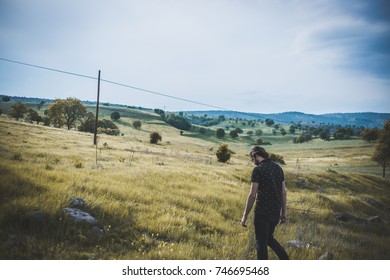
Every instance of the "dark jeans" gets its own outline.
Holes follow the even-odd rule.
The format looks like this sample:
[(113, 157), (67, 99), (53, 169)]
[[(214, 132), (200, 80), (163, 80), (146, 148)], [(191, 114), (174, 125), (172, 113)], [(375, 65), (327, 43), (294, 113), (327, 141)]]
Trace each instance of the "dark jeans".
[(273, 236), (276, 224), (269, 221), (262, 217), (255, 217), (255, 230), (256, 240), (257, 260), (268, 260), (268, 246), (275, 252), (279, 259), (284, 260), (288, 260), (289, 258), (285, 250)]

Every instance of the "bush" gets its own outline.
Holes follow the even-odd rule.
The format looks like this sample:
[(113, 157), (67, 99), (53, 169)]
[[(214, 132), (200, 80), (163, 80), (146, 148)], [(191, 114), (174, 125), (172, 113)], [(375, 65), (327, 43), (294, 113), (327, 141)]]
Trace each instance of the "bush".
[(284, 166), (285, 162), (283, 156), (272, 153), (270, 155), (270, 159), (275, 162), (278, 163), (283, 164)]
[(157, 132), (152, 132), (150, 135), (150, 143), (155, 144), (156, 144), (160, 141), (162, 141), (162, 136)]
[(199, 133), (201, 133), (203, 135), (207, 134), (206, 133), (206, 129), (204, 127), (200, 127), (199, 129)]
[(216, 131), (216, 137), (219, 138), (223, 138), (225, 135), (225, 130), (221, 128), (218, 128)]
[(140, 129), (142, 125), (142, 124), (140, 120), (136, 120), (132, 122), (133, 127), (136, 129)]
[(115, 111), (116, 112), (112, 112), (110, 116), (113, 121), (116, 121), (120, 119), (120, 117), (121, 117), (119, 112)]
[(218, 149), (216, 153), (217, 158), (219, 162), (228, 162), (226, 161), (230, 160), (232, 154), (234, 154), (234, 152), (229, 149), (227, 144), (221, 144)]

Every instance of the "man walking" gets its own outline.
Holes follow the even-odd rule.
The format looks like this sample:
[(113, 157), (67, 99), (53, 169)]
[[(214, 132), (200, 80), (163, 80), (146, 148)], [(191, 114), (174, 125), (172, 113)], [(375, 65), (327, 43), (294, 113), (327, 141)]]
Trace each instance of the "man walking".
[(274, 231), (277, 224), (286, 222), (286, 196), (284, 174), (281, 167), (269, 159), (269, 156), (265, 149), (259, 146), (256, 146), (251, 149), (250, 155), (252, 160), (256, 166), (252, 171), (250, 191), (246, 202), (246, 206), (241, 221), (242, 226), (246, 226), (247, 217), (252, 208), (255, 201), (256, 203), (254, 217), (254, 221), (256, 241), (257, 259), (264, 260), (268, 260), (268, 246), (275, 252), (279, 259), (288, 260), (289, 258), (285, 250), (274, 237)]

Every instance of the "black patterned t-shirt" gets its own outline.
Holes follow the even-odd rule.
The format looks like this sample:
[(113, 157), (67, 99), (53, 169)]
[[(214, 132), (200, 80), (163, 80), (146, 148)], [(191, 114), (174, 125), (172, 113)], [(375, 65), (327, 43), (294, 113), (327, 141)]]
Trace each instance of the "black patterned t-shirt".
[(272, 222), (278, 223), (281, 209), (282, 187), (284, 179), (284, 174), (282, 168), (271, 160), (269, 159), (265, 159), (258, 165), (253, 169), (251, 178), (251, 182), (258, 183), (259, 185), (257, 193), (256, 203), (255, 210), (255, 216), (264, 218)]

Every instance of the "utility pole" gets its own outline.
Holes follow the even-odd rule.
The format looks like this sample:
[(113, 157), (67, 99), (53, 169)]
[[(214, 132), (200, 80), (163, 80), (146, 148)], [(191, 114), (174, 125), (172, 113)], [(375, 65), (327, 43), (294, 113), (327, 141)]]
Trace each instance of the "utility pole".
[(98, 81), (97, 98), (96, 111), (95, 122), (94, 139), (94, 145), (98, 146), (97, 145), (97, 131), (98, 121), (99, 107), (100, 89), (100, 82), (101, 70), (99, 70), (98, 75)]

